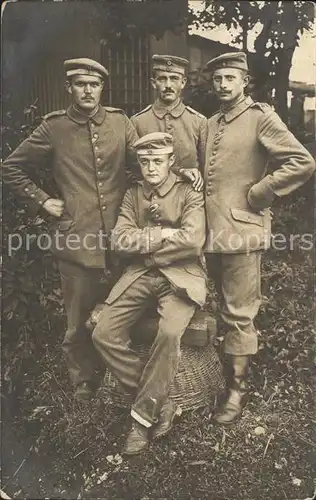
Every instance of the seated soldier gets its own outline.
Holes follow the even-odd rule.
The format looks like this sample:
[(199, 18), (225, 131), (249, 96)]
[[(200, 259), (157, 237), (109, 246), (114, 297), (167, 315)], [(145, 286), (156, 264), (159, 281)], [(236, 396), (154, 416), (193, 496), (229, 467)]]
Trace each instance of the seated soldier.
[[(125, 390), (134, 395), (134, 401), (131, 411), (133, 425), (126, 441), (123, 453), (129, 455), (139, 454), (149, 446), (149, 435), (154, 439), (166, 434), (171, 428), (175, 416), (180, 414), (181, 410), (168, 396), (169, 387), (177, 371), (180, 353), (180, 341), (197, 307), (204, 306), (207, 290), (206, 279), (200, 260), (205, 237), (205, 220), (203, 195), (182, 179), (178, 178), (170, 169), (174, 162), (172, 135), (161, 132), (144, 135), (135, 145), (143, 179), (125, 193), (117, 223), (112, 234), (112, 246), (119, 254), (130, 258), (125, 272), (110, 292), (93, 333), (93, 341), (106, 364)], [(159, 327), (145, 364), (131, 347), (130, 329), (145, 312), (154, 297), (159, 315)]]

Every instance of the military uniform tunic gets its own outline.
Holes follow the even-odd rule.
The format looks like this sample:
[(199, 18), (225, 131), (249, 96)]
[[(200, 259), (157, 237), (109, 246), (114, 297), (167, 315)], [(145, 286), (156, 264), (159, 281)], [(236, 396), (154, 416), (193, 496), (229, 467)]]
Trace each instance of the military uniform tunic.
[[(208, 120), (208, 135), (206, 157), (205, 180), (206, 209), (209, 231), (205, 252), (241, 253), (256, 250), (269, 246), (270, 238), (270, 214), (269, 209), (275, 197), (288, 194), (305, 183), (312, 174), (315, 167), (312, 157), (287, 128), (268, 104), (255, 102), (249, 97), (225, 114), (219, 111)], [(271, 159), (276, 167), (273, 173), (266, 175), (267, 166)]]
[[(47, 163), (51, 164), (54, 178), (60, 194), (66, 205), (61, 219), (57, 219), (53, 229), (61, 235), (55, 252), (58, 258), (76, 262), (84, 266), (101, 268), (105, 266), (104, 239), (99, 245), (99, 233), (109, 233), (115, 225), (120, 204), (124, 195), (128, 179), (131, 175), (131, 168), (136, 162), (134, 151), (132, 146), (138, 138), (134, 128), (122, 110), (102, 106), (91, 119), (71, 106), (65, 111), (59, 111), (51, 113), (45, 117), (42, 123), (5, 161), (3, 167), (3, 178), (16, 195), (20, 196), (29, 204), (40, 206), (52, 195), (41, 190), (31, 179), (32, 171), (41, 168)], [(69, 233), (77, 235), (80, 239), (80, 245), (65, 245)]]
[[(270, 245), (270, 207), (275, 197), (288, 194), (302, 185), (314, 173), (315, 165), (312, 157), (287, 128), (269, 105), (255, 102), (248, 97), (225, 113), (220, 111), (208, 120), (208, 135), (206, 151), (205, 182), (205, 198), (208, 229), (205, 249), (209, 272), (214, 279), (222, 298), (222, 318), (227, 329), (225, 337), (225, 351), (229, 354), (243, 355), (254, 354), (257, 350), (257, 339), (253, 321), (260, 304), (260, 251)], [(271, 160), (275, 168), (273, 172), (267, 175), (267, 165)]]
[(175, 157), (178, 167), (191, 169), (192, 168), (198, 168), (202, 171), (205, 159), (205, 148), (207, 132), (207, 120), (204, 116), (188, 106), (181, 101), (173, 108), (166, 108), (155, 101), (154, 103), (132, 117), (131, 120), (137, 132), (140, 137), (152, 132), (165, 132), (169, 133), (173, 136)]

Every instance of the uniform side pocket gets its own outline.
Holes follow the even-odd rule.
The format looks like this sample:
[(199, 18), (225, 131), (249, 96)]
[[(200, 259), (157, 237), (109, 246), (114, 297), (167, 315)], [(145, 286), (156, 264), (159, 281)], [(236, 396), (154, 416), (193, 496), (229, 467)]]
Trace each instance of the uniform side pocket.
[(242, 222), (253, 224), (263, 227), (264, 225), (263, 215), (253, 213), (246, 210), (234, 208), (231, 208), (231, 212), (233, 219)]

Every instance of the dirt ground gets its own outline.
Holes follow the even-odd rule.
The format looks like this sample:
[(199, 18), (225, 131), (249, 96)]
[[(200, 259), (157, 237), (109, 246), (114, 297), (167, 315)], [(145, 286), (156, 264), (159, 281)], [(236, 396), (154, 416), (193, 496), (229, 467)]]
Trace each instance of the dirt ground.
[[(283, 251), (271, 250), (266, 253), (263, 264), (262, 305), (257, 322), (259, 332), (259, 353), (253, 358), (250, 376), (250, 399), (240, 422), (227, 429), (213, 425), (211, 417), (214, 400), (207, 407), (185, 413), (166, 438), (153, 446), (142, 456), (127, 460), (120, 455), (128, 425), (128, 411), (115, 408), (107, 397), (96, 398), (88, 408), (80, 408), (74, 404), (59, 346), (63, 335), (64, 319), (58, 305), (54, 315), (50, 314), (41, 330), (27, 322), (18, 342), (8, 341), (3, 352), (4, 377), (2, 400), (2, 490), (11, 498), (46, 499), (167, 500), (183, 499), (214, 500), (306, 500), (314, 497), (316, 484), (316, 448), (314, 395), (316, 376), (313, 364), (316, 358), (313, 306), (314, 290), (313, 267), (314, 251), (301, 250), (298, 243), (292, 250)], [(304, 190), (275, 208), (274, 232), (303, 234), (312, 230), (313, 199)], [(48, 291), (39, 307), (54, 293), (59, 294), (58, 288)], [(220, 352), (222, 340), (220, 336), (215, 342)]]

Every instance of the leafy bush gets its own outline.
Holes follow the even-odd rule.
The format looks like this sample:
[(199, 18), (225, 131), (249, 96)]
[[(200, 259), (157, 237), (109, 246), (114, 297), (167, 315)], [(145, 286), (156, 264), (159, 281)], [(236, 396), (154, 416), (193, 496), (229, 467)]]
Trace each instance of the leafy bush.
[[(55, 261), (50, 253), (41, 251), (35, 244), (35, 238), (29, 249), (24, 245), (18, 250), (9, 255), (9, 238), (13, 235), (19, 235), (24, 242), (28, 233), (36, 235), (46, 229), (46, 221), (39, 216), (33, 217), (29, 216), (25, 207), (9, 191), (5, 184), (3, 190), (3, 226), (2, 236), (3, 274), (2, 279), (3, 287), (2, 320), (3, 361), (2, 365), (5, 394), (9, 394), (13, 397), (23, 393), (24, 379), (22, 375), (26, 369), (34, 370), (39, 353), (39, 349), (44, 339), (64, 330), (64, 320), (62, 316), (62, 301), (58, 271)], [(8, 112), (4, 116), (3, 138), (4, 150), (7, 155), (24, 139), (32, 132), (42, 118), (37, 115), (36, 102), (24, 110), (24, 115), (22, 120)], [(50, 177), (48, 170), (44, 169), (36, 181), (43, 185)]]

